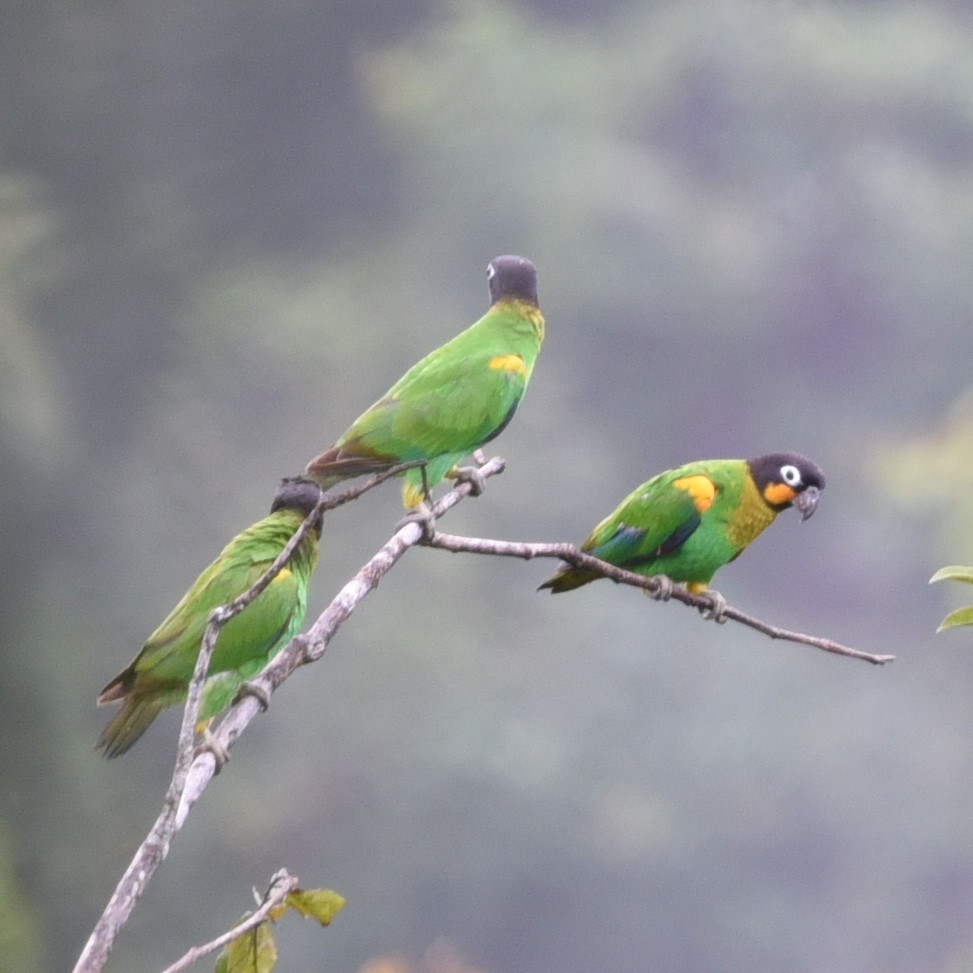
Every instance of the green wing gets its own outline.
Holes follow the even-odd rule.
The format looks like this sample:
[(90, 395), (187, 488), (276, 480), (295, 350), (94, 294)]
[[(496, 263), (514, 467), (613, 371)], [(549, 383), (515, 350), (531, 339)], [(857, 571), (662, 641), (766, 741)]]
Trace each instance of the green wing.
[(672, 486), (675, 481), (686, 475), (685, 468), (661, 474), (645, 483), (626, 498), (613, 513), (596, 527), (582, 545), (582, 550), (610, 563), (632, 570), (647, 568), (662, 557), (676, 553), (701, 524), (701, 514), (688, 491)]
[[(185, 685), (191, 678), (210, 611), (219, 605), (227, 603), (249, 588), (268, 568), (283, 547), (277, 545), (262, 551), (262, 545), (247, 537), (228, 547), (214, 563), (207, 568), (150, 638), (135, 662), (136, 691), (146, 691), (152, 684), (179, 683)], [(298, 608), (303, 606), (305, 587), (290, 569), (285, 568), (259, 597), (241, 613), (226, 624), (220, 633), (210, 668), (213, 673), (238, 668), (250, 659), (265, 657), (293, 624)]]
[[(275, 512), (236, 536), (202, 573), (151, 636), (132, 664), (103, 691), (101, 701), (108, 702), (131, 693), (145, 693), (161, 687), (186, 686), (191, 677), (211, 609), (229, 602), (251, 586), (273, 562), (301, 521), (300, 515), (284, 510)], [(210, 669), (214, 673), (240, 666), (250, 658), (264, 657), (294, 622), (294, 615), (303, 612), (308, 577), (318, 548), (314, 540), (312, 561), (295, 557), (260, 596), (221, 630)]]
[[(124, 753), (140, 736), (162, 708), (182, 702), (194, 669), (210, 611), (247, 590), (271, 565), (303, 518), (289, 510), (280, 510), (237, 536), (199, 577), (151, 637), (133, 662), (104, 688), (98, 698), (99, 704), (122, 702), (123, 706), (105, 727), (97, 743), (109, 758)], [(290, 563), (252, 603), (224, 626), (218, 637), (202, 699), (199, 718), (206, 720), (221, 711), (232, 699), (241, 682), (255, 674), (299, 628), (305, 611), (307, 582), (317, 558), (317, 538), (312, 534), (301, 546)]]
[[(715, 570), (737, 553), (728, 539), (723, 525), (727, 508), (738, 501), (739, 491), (733, 484), (742, 477), (742, 464), (735, 460), (714, 460), (691, 463), (657, 475), (635, 490), (604, 520), (598, 524), (582, 545), (582, 550), (615, 565), (647, 575), (663, 573), (678, 581), (707, 583)], [(598, 575), (588, 570), (566, 567), (541, 586), (558, 592), (570, 590), (597, 579)]]
[(343, 478), (375, 472), (400, 462), (423, 461), (426, 470), (407, 470), (403, 496), (406, 506), (414, 506), (423, 499), (423, 484), (433, 488), (456, 462), (499, 434), (512, 417), (523, 396), (543, 340), (544, 320), (537, 308), (522, 301), (512, 300), (496, 303), (483, 318), (417, 363), (380, 399), (364, 412), (335, 444), (308, 464), (306, 472), (326, 488)]

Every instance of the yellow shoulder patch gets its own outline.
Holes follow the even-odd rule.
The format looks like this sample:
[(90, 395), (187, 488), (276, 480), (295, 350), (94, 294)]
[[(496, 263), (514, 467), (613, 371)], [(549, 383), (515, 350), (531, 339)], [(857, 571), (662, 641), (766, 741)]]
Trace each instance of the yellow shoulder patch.
[(515, 373), (523, 377), (526, 377), (526, 367), (522, 357), (515, 354), (509, 354), (494, 357), (488, 363), (488, 367), (492, 370), (501, 370)]
[(292, 577), (292, 571), (288, 568), (284, 566), (273, 579), (269, 584), (273, 584)]
[(706, 475), (699, 474), (691, 476), (684, 477), (673, 482), (673, 486), (688, 493), (693, 500), (699, 513), (705, 512), (712, 504), (716, 495), (716, 485)]

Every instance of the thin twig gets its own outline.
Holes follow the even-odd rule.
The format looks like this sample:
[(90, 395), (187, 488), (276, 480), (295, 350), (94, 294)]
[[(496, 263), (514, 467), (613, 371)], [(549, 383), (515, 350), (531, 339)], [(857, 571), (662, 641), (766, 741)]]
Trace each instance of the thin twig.
[[(651, 594), (657, 594), (664, 585), (658, 579), (633, 573), (584, 553), (572, 544), (549, 543), (513, 542), (449, 535), (437, 531), (423, 541), (428, 546), (456, 553), (464, 552), (517, 558), (527, 560), (539, 557), (559, 559), (575, 566), (590, 569), (616, 582), (641, 588)], [(731, 619), (775, 639), (807, 645), (831, 653), (865, 661), (875, 665), (883, 665), (893, 660), (894, 656), (867, 653), (825, 638), (784, 629), (747, 614), (728, 604), (721, 614), (722, 618)], [(674, 586), (670, 597), (687, 605), (704, 611), (712, 608), (712, 597), (706, 594), (696, 595), (681, 587)]]
[(173, 964), (165, 969), (162, 973), (181, 973), (199, 959), (221, 948), (262, 923), (269, 917), (271, 912), (284, 901), (289, 894), (299, 889), (299, 880), (283, 869), (275, 874), (267, 891), (257, 910), (225, 933), (208, 943), (191, 948), (186, 954)]
[[(188, 691), (173, 774), (159, 816), (130, 863), (88, 939), (74, 969), (74, 973), (101, 973), (117, 936), (167, 853), (172, 838), (182, 827), (192, 807), (216, 772), (216, 758), (210, 750), (194, 751), (194, 737), (202, 686), (220, 628), (253, 601), (281, 570), (320, 513), (352, 500), (415, 463), (408, 463), (390, 469), (334, 497), (324, 496), (303, 522), (278, 557), (254, 585), (228, 605), (213, 609), (203, 637), (199, 658)], [(296, 668), (323, 655), (328, 643), (345, 619), (407, 549), (420, 541), (424, 533), (419, 523), (408, 523), (377, 553), (341, 591), (307, 633), (292, 640), (255, 681), (269, 693), (276, 689)], [(228, 749), (261, 708), (253, 697), (245, 696), (230, 708), (214, 735), (217, 743)], [(443, 514), (470, 493), (469, 484), (460, 483), (432, 507), (435, 516)], [(504, 461), (496, 456), (480, 468), (485, 478), (503, 471)]]

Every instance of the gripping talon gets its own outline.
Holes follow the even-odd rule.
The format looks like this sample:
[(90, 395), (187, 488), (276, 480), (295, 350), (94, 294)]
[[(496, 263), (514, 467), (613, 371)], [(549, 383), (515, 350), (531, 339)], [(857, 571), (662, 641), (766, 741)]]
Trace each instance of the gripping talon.
[(700, 607), (699, 610), (704, 619), (711, 620), (719, 624), (725, 624), (726, 620), (725, 614), (727, 607), (727, 600), (722, 594), (714, 590), (709, 590), (704, 594), (710, 601), (710, 605), (705, 607)]
[(269, 708), (270, 704), (270, 694), (261, 686), (255, 682), (245, 681), (240, 686), (233, 700), (233, 703), (239, 702), (243, 697), (249, 696), (257, 700), (262, 712), (266, 712)]
[(670, 600), (674, 587), (673, 581), (666, 575), (661, 574), (651, 576), (656, 583), (656, 587), (651, 590), (646, 588), (642, 589), (644, 594), (651, 599), (658, 601), (666, 602)]
[(473, 466), (459, 467), (454, 466), (447, 475), (452, 479), (458, 483), (467, 483), (470, 488), (470, 496), (479, 496), (484, 492), (486, 484), (486, 479), (477, 467)]
[(414, 523), (420, 526), (422, 533), (422, 542), (430, 542), (435, 534), (436, 526), (436, 518), (428, 504), (424, 500), (413, 510), (399, 521), (394, 528), (396, 532), (409, 524)]
[(229, 750), (220, 742), (210, 730), (208, 723), (199, 730), (201, 741), (197, 749), (196, 754), (207, 752), (211, 753), (215, 762), (214, 774), (219, 774), (230, 758)]

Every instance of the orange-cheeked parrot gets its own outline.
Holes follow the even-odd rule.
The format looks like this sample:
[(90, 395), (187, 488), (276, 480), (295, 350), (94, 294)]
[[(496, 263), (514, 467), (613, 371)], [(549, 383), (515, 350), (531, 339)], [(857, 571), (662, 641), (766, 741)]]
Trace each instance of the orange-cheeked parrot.
[(380, 472), (404, 462), (421, 461), (424, 465), (404, 471), (403, 502), (408, 509), (418, 507), (426, 498), (425, 493), (448, 476), (465, 476), (477, 487), (475, 472), (455, 470), (457, 462), (500, 434), (513, 417), (525, 391), (544, 337), (545, 323), (538, 306), (535, 265), (521, 256), (498, 256), (487, 265), (491, 307), (481, 319), (410, 368), (380, 399), (367, 409), (331, 447), (309, 462), (305, 472), (326, 490), (342, 479)]
[[(98, 705), (122, 702), (122, 707), (101, 732), (97, 745), (109, 759), (127, 752), (162, 709), (185, 701), (211, 609), (230, 602), (252, 586), (273, 562), (321, 497), (318, 484), (297, 479), (283, 481), (275, 496), (269, 515), (234, 537), (215, 560), (202, 573), (159, 627), (154, 631), (132, 663), (106, 685), (97, 698)], [(255, 676), (298, 631), (305, 613), (308, 581), (317, 561), (321, 526), (320, 517), (284, 566), (262, 593), (220, 630), (203, 689), (199, 713), (203, 725), (232, 703), (243, 682)]]
[[(664, 575), (696, 594), (703, 592), (718, 569), (737, 557), (785, 509), (794, 505), (806, 520), (814, 512), (825, 484), (824, 473), (815, 463), (797, 453), (783, 452), (763, 455), (750, 460), (726, 459), (696, 461), (658, 474), (632, 492), (607, 518), (597, 525), (581, 547), (584, 552), (622, 568), (645, 576)], [(602, 577), (593, 570), (565, 565), (540, 587), (556, 593), (569, 591)]]

